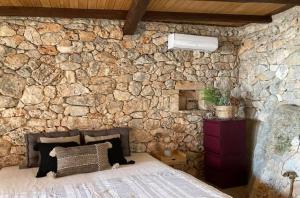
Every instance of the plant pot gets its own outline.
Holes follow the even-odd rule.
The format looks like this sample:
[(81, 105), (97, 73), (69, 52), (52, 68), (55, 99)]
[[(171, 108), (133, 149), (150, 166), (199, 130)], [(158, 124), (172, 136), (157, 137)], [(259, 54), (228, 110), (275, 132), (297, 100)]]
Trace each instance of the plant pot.
[(234, 117), (234, 106), (215, 106), (216, 113), (216, 117), (222, 119), (230, 119)]

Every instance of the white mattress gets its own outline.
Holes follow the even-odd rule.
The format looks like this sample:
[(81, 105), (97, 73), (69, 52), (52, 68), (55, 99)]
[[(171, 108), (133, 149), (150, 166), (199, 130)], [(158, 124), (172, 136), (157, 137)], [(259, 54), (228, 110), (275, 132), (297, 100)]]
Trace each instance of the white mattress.
[[(25, 169), (20, 170), (17, 166), (4, 168), (0, 172), (0, 197), (49, 197), (125, 197), (177, 197), (177, 195), (167, 191), (172, 190), (174, 192), (178, 190), (182, 194), (187, 193), (184, 197), (207, 197), (211, 198), (216, 197), (230, 197), (205, 183), (187, 174), (167, 166), (144, 152), (137, 154), (133, 154), (128, 159), (134, 160), (137, 163), (133, 165), (124, 165), (117, 169), (112, 170), (108, 170), (85, 174), (81, 174), (59, 178), (53, 178), (51, 175), (43, 178), (35, 178), (37, 168)], [(195, 196), (189, 194), (187, 189), (195, 189)], [(61, 190), (62, 186), (66, 192), (60, 194), (57, 189)], [(85, 193), (79, 192), (76, 188), (84, 189)], [(126, 188), (129, 192), (121, 192)], [(136, 177), (139, 182), (134, 181)], [(149, 186), (149, 192), (147, 192)], [(102, 186), (98, 183), (100, 182)]]

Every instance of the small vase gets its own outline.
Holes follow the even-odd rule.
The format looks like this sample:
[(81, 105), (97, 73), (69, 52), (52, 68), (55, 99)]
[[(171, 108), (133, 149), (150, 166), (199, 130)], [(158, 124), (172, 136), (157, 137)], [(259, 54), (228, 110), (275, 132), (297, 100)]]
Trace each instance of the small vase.
[(216, 114), (217, 118), (224, 119), (230, 119), (234, 117), (234, 111), (233, 113), (234, 106), (215, 106)]
[(167, 157), (171, 157), (172, 155), (172, 150), (168, 148), (165, 148), (164, 151), (164, 155)]

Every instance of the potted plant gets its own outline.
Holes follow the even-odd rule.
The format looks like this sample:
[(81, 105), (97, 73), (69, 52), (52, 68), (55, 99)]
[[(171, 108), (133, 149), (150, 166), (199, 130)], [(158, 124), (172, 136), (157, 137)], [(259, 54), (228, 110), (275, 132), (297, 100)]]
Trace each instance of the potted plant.
[(229, 91), (221, 90), (214, 88), (204, 88), (202, 94), (202, 99), (206, 102), (211, 104), (214, 105), (216, 116), (217, 117), (221, 119), (229, 119), (234, 117), (234, 106), (231, 105), (230, 98), (230, 93)]

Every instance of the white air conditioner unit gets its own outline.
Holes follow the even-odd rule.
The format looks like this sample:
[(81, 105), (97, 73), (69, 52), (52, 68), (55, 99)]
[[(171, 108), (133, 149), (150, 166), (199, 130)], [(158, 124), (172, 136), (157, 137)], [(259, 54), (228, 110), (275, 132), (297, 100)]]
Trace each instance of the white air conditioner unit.
[(198, 36), (193, 35), (181, 34), (173, 33), (168, 36), (168, 49), (180, 49), (195, 50), (199, 50), (207, 52), (212, 52), (218, 49), (218, 38), (214, 37)]

